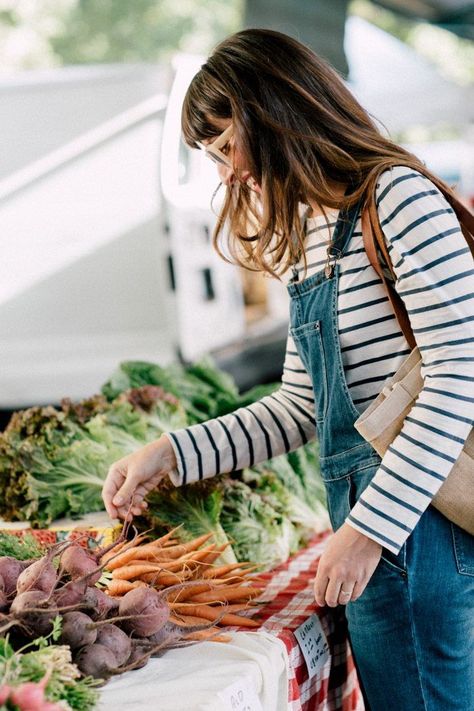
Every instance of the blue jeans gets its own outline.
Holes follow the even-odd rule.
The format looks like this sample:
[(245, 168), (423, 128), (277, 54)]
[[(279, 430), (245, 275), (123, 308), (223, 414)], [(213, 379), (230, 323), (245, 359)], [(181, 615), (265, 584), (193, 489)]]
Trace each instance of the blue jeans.
[[(379, 564), (361, 597), (347, 606), (346, 613), (351, 643), (367, 708), (373, 711), (474, 711), (474, 538), (451, 523), (433, 508), (429, 506), (397, 556), (385, 549)], [(372, 465), (326, 481), (331, 519), (335, 530), (340, 526), (378, 468)]]

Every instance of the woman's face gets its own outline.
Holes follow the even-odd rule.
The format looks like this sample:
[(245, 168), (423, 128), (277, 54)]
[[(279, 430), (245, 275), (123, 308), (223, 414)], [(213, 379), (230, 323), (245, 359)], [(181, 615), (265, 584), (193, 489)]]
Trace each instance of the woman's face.
[[(261, 193), (260, 187), (252, 177), (250, 172), (247, 167), (245, 159), (239, 149), (235, 144), (235, 139), (232, 135), (227, 146), (222, 146), (221, 150), (229, 156), (232, 162), (234, 167), (228, 166), (221, 163), (216, 163), (216, 166), (220, 181), (228, 187), (232, 186), (235, 180), (248, 184), (251, 189)], [(214, 119), (214, 123), (221, 133), (231, 124), (231, 119)], [(203, 143), (210, 146), (217, 136), (215, 138), (205, 139)]]

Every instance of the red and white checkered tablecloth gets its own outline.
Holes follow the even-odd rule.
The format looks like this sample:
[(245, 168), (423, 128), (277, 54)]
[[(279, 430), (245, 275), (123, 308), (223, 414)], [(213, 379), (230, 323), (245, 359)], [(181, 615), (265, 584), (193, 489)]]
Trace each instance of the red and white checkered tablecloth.
[[(266, 588), (261, 597), (265, 602), (259, 610), (258, 617), (262, 622), (262, 629), (272, 633), (284, 642), (289, 656), (289, 699), (288, 710), (293, 711), (363, 711), (364, 705), (348, 640), (343, 608), (318, 608), (314, 600), (313, 583), (318, 563), (330, 531), (316, 536), (306, 548), (297, 553), (285, 563), (273, 570), (259, 576), (266, 582)], [(293, 631), (315, 612), (317, 613), (330, 647), (330, 657), (320, 673), (309, 679), (305, 661)]]

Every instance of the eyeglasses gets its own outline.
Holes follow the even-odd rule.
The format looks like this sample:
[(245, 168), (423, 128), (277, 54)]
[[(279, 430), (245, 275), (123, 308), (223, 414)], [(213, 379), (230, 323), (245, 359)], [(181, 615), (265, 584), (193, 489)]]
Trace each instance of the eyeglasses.
[(207, 145), (197, 141), (197, 144), (213, 162), (225, 165), (232, 168), (232, 163), (229, 157), (221, 150), (229, 141), (233, 134), (233, 126), (231, 123), (212, 143)]

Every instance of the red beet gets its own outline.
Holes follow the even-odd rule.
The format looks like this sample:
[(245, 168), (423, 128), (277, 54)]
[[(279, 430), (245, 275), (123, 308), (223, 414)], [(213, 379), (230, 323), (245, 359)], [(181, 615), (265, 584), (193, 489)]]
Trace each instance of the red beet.
[(88, 587), (83, 597), (82, 602), (87, 608), (90, 615), (94, 620), (107, 618), (110, 614), (115, 612), (119, 608), (119, 603), (118, 599), (112, 597), (95, 587)]
[(72, 544), (62, 553), (60, 561), (62, 570), (68, 573), (72, 580), (86, 580), (89, 585), (94, 585), (101, 577), (102, 571), (98, 564), (96, 557), (91, 553), (77, 544)]
[(116, 673), (118, 665), (114, 653), (108, 648), (101, 644), (92, 644), (80, 649), (75, 658), (75, 663), (84, 676), (91, 676), (97, 679), (101, 679), (106, 680)]
[(71, 607), (80, 604), (83, 600), (87, 590), (87, 583), (84, 581), (73, 581), (65, 584), (54, 591), (53, 598), (58, 607), (62, 608), (65, 607)]
[(84, 646), (90, 645), (95, 643), (97, 636), (97, 632), (92, 626), (92, 621), (90, 617), (84, 613), (79, 611), (71, 611), (63, 615), (63, 621), (60, 639), (60, 643), (70, 646), (73, 651)]
[(36, 636), (49, 634), (52, 629), (52, 621), (58, 614), (58, 609), (54, 604), (47, 600), (45, 593), (37, 590), (30, 590), (17, 595), (13, 601), (10, 610), (10, 617), (12, 621), (16, 620), (23, 627), (28, 628), (29, 632), (35, 634)]
[(46, 555), (29, 565), (18, 577), (16, 587), (18, 593), (36, 590), (50, 595), (53, 591), (57, 584), (57, 574), (52, 561), (53, 557), (57, 554), (54, 547), (48, 551)]
[(96, 640), (98, 644), (104, 645), (112, 651), (120, 667), (129, 659), (132, 648), (131, 640), (126, 633), (114, 624), (106, 624), (97, 628), (96, 632), (97, 636)]
[(17, 580), (20, 575), (33, 561), (21, 561), (9, 556), (4, 556), (0, 558), (0, 575), (3, 581), (3, 589), (8, 598), (9, 597), (16, 592)]
[(144, 587), (142, 588), (137, 588), (128, 592), (120, 599), (119, 608), (119, 616), (130, 617), (130, 619), (124, 620), (121, 624), (126, 631), (139, 637), (148, 637), (158, 631), (168, 621), (170, 612), (167, 604), (159, 594), (154, 589)]

